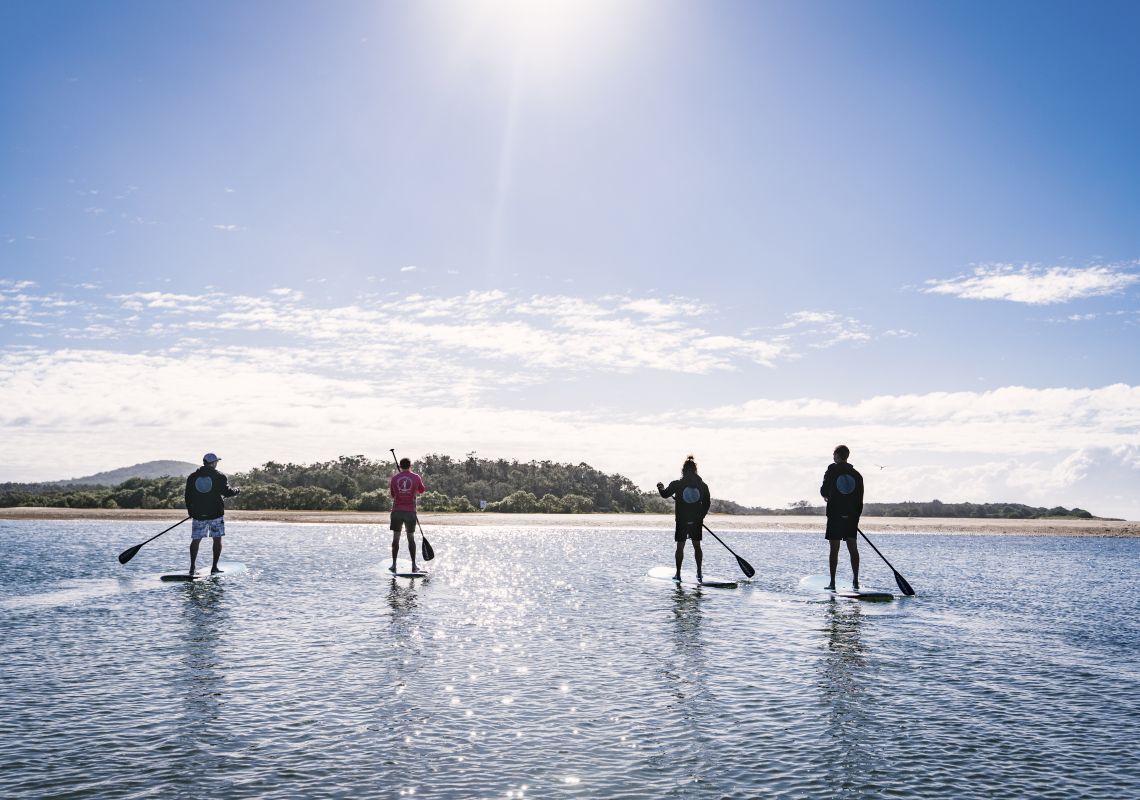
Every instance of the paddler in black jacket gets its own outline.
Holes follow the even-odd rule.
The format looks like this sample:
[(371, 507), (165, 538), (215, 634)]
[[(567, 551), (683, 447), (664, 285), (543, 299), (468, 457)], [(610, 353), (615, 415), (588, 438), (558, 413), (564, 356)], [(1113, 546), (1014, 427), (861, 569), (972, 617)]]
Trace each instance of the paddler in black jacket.
[(711, 495), (708, 487), (698, 474), (694, 457), (689, 454), (682, 466), (682, 477), (670, 483), (667, 488), (661, 481), (657, 483), (659, 494), (664, 498), (672, 496), (675, 500), (675, 539), (676, 545), (675, 556), (676, 572), (673, 579), (680, 582), (685, 540), (691, 538), (696, 564), (697, 581), (702, 581), (702, 565), (703, 555), (701, 545), (703, 520), (711, 507)]
[(213, 540), (213, 560), (211, 573), (219, 573), (218, 561), (222, 550), (222, 538), (224, 534), (224, 498), (237, 495), (240, 490), (229, 488), (227, 477), (215, 468), (220, 458), (213, 453), (207, 453), (203, 458), (203, 465), (187, 478), (185, 493), (185, 501), (188, 514), (192, 517), (190, 552), (190, 575), (194, 574), (197, 555), (201, 538), (208, 536)]
[(827, 589), (834, 591), (840, 541), (845, 541), (850, 555), (852, 574), (852, 589), (859, 591), (859, 555), (857, 545), (858, 526), (863, 506), (864, 484), (861, 474), (848, 463), (850, 452), (848, 447), (841, 444), (836, 447), (833, 453), (833, 463), (827, 467), (820, 491), (821, 496), (826, 500), (827, 523), (825, 536), (830, 546), (829, 562), (830, 582)]

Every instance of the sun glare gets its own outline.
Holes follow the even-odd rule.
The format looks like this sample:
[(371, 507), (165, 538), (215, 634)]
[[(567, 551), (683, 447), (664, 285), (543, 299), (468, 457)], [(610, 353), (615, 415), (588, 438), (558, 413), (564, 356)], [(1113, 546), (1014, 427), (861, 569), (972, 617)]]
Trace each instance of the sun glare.
[(617, 46), (623, 32), (628, 29), (634, 3), (593, 0), (478, 0), (470, 3), (456, 4), (453, 18), (462, 28), (469, 44), (511, 55), (532, 69), (564, 71), (569, 67), (587, 68)]

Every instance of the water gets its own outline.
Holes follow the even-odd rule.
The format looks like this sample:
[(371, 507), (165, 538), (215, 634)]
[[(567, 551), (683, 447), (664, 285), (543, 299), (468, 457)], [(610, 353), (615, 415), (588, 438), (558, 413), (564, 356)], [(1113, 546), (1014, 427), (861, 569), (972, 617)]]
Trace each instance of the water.
[[(147, 546), (124, 568), (114, 556), (165, 527), (162, 523), (0, 522), (1, 773), (6, 798), (95, 797), (605, 797), (609, 798), (884, 797), (1125, 797), (1139, 792), (1140, 690), (1137, 574), (1140, 540), (1117, 539), (873, 534), (873, 539), (920, 594), (881, 605), (805, 595), (798, 578), (826, 571), (826, 546), (818, 535), (731, 532), (721, 536), (757, 568), (756, 581), (737, 590), (681, 589), (643, 576), (652, 565), (671, 563), (671, 531), (462, 528), (429, 528), (437, 556), (426, 581), (394, 580), (381, 573), (388, 534), (373, 527), (231, 523), (224, 556), (246, 562), (247, 573), (194, 584), (162, 584), (159, 573), (184, 568), (188, 537), (177, 529)], [(706, 541), (706, 573), (741, 577), (734, 559), (712, 539)], [(896, 590), (890, 571), (864, 546), (864, 585)]]

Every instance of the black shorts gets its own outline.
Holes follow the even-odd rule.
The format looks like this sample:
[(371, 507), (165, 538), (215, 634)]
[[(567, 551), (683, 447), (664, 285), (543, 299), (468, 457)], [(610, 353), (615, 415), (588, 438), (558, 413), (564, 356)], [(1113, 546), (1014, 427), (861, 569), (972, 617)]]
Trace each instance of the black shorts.
[(843, 540), (855, 538), (858, 532), (859, 517), (853, 516), (838, 516), (827, 518), (827, 525), (825, 535), (825, 539), (830, 540)]
[(682, 543), (688, 538), (695, 542), (701, 542), (703, 534), (701, 522), (684, 522), (679, 520), (676, 521), (675, 542)]
[(408, 533), (413, 533), (418, 521), (416, 512), (398, 511), (392, 511), (390, 529), (398, 534), (403, 526)]

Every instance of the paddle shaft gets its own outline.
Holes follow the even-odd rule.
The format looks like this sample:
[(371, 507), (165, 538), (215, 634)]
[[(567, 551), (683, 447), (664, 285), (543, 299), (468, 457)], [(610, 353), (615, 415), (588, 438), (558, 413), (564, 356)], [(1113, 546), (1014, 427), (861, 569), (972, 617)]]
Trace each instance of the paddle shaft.
[(137, 545), (124, 551), (120, 554), (119, 559), (121, 564), (127, 563), (143, 546), (192, 518), (188, 516), (152, 537)]
[(857, 528), (858, 532), (887, 565), (893, 572), (897, 583), (901, 591), (906, 595), (913, 596), (915, 593), (903, 576), (896, 570), (874, 544), (861, 530)]
[[(418, 514), (416, 523), (421, 535), (423, 556), (425, 560), (430, 561), (434, 559), (434, 550), (428, 541), (422, 527), (418, 520)], [(398, 471), (400, 469), (399, 462), (394, 450), (394, 448), (389, 448)]]
[(753, 577), (755, 573), (754, 569), (750, 564), (737, 554), (706, 525), (702, 522), (702, 527), (707, 531), (731, 553), (736, 559), (740, 567), (747, 577)]

